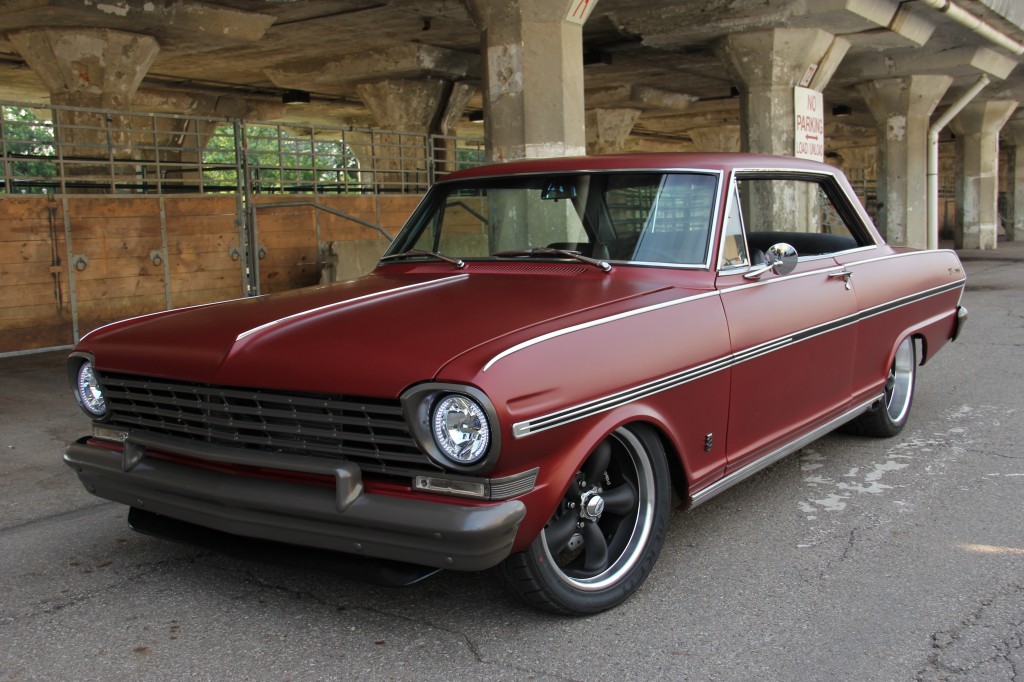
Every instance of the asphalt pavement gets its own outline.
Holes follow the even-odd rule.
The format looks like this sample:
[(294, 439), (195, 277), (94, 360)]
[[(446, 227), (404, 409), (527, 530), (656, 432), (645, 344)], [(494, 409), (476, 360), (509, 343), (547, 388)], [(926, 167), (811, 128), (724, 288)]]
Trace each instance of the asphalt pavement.
[(65, 443), (89, 429), (66, 386), (62, 353), (0, 358), (0, 680), (883, 680), (1023, 680), (1024, 672), (1024, 243), (994, 252), (964, 252), (970, 318), (963, 337), (920, 369), (911, 422), (900, 436), (886, 441), (833, 433), (693, 511), (676, 511), (664, 551), (650, 578), (634, 597), (613, 611), (580, 620), (534, 613), (509, 599), (488, 575), (444, 572), (409, 588), (384, 588), (320, 573), (221, 555), (134, 533), (126, 527), (124, 507), (89, 496), (60, 458)]

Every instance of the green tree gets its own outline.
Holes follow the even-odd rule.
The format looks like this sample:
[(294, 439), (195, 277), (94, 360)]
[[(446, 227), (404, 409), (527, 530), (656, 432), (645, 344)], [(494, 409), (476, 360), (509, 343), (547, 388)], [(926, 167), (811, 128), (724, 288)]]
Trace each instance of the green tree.
[(53, 191), (58, 172), (57, 156), (52, 121), (40, 119), (31, 110), (13, 106), (1, 106), (0, 111), (0, 141), (2, 145), (4, 182), (0, 187), (0, 193), (42, 193)]
[[(358, 160), (350, 147), (341, 141), (318, 140), (310, 136), (298, 136), (279, 126), (251, 125), (245, 127), (248, 163), (252, 169), (255, 189), (259, 192), (316, 193), (331, 192), (346, 193), (359, 191)], [(232, 124), (222, 124), (207, 143), (203, 156), (203, 160), (207, 182), (235, 184), (238, 165), (233, 128)]]

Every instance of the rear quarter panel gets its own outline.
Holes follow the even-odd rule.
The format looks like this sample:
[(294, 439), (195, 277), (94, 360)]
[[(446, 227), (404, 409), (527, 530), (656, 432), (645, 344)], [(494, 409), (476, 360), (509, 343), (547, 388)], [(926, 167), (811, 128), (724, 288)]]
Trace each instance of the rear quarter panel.
[(952, 251), (915, 251), (881, 246), (867, 251), (840, 255), (836, 260), (853, 273), (851, 280), (862, 315), (859, 325), (857, 349), (853, 362), (853, 392), (855, 400), (880, 393), (897, 346), (907, 335), (919, 335), (923, 338), (926, 356), (918, 359), (921, 363), (935, 353), (951, 338), (956, 323), (957, 307), (966, 281), (958, 256)]

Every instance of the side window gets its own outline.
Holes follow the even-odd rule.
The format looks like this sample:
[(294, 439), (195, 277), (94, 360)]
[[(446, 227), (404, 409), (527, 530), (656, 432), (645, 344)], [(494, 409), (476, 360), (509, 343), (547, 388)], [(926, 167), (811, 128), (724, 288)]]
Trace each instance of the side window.
[(794, 247), (800, 256), (821, 256), (856, 248), (867, 243), (845, 219), (826, 189), (825, 180), (820, 181), (782, 177), (768, 177), (756, 176), (737, 181), (748, 245), (751, 253), (764, 252), (774, 243), (785, 242)]
[(720, 263), (720, 269), (746, 266), (750, 265), (743, 228), (740, 203), (738, 193), (734, 187), (731, 194), (727, 210)]

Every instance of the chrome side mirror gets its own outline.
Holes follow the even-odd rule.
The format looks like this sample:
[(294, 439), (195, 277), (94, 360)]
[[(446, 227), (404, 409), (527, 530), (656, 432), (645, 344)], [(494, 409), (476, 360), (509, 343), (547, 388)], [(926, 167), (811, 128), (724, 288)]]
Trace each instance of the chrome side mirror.
[(777, 275), (787, 275), (795, 269), (798, 261), (798, 254), (794, 247), (788, 244), (782, 242), (772, 245), (765, 254), (766, 260), (764, 264), (748, 272), (743, 277), (747, 279), (758, 279), (766, 272), (770, 271)]

